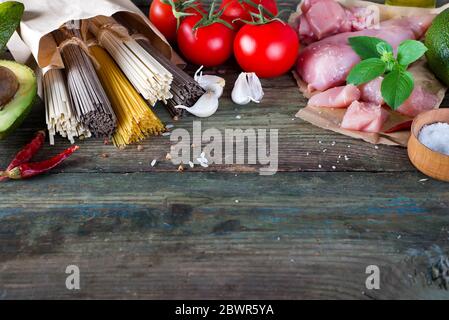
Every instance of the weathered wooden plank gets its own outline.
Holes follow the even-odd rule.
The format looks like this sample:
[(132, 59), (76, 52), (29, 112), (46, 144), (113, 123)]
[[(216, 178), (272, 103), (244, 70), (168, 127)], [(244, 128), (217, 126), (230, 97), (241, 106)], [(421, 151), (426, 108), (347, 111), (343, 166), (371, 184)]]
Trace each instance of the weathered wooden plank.
[[(418, 182), (423, 177), (419, 174), (327, 173), (282, 174), (262, 178), (256, 175), (159, 173), (155, 174), (67, 174), (47, 176), (28, 182), (2, 184), (0, 208), (0, 298), (21, 298), (243, 298), (247, 299), (308, 298), (449, 298), (449, 293), (428, 279), (429, 266), (449, 251), (448, 234), (449, 190), (445, 184), (434, 181)], [(65, 266), (76, 263), (81, 269), (81, 292), (73, 293), (65, 289)], [(375, 264), (381, 268), (381, 291), (367, 291), (365, 287), (365, 267)]]
[[(279, 129), (279, 170), (292, 172), (301, 171), (414, 171), (403, 148), (381, 147), (377, 149), (372, 145), (318, 128), (293, 117), (306, 100), (299, 94), (292, 78), (288, 75), (281, 78), (264, 82), (266, 97), (261, 105), (237, 106), (229, 99), (232, 88), (229, 85), (222, 100), (219, 112), (211, 118), (201, 120), (203, 130), (216, 127), (224, 135), (224, 129)], [(79, 160), (64, 168), (65, 172), (126, 172), (149, 171), (177, 171), (177, 166), (164, 162), (152, 169), (148, 164), (154, 159), (163, 160), (170, 149), (170, 137), (154, 137), (143, 142), (144, 151), (139, 152), (135, 145), (120, 151), (110, 145), (106, 147), (101, 139), (90, 139), (79, 142), (81, 149), (75, 158)], [(5, 141), (0, 141), (0, 166), (6, 166), (10, 159), (32, 136), (33, 132), (43, 127), (45, 122), (43, 104), (35, 106), (33, 113), (23, 126)], [(259, 166), (245, 165), (243, 166), (211, 166), (207, 171), (257, 171)], [(42, 159), (68, 146), (67, 142), (58, 137), (56, 148), (46, 147), (42, 153)], [(187, 117), (175, 123), (175, 128), (186, 128), (191, 134), (193, 121), (199, 121), (199, 118)], [(157, 107), (157, 112), (166, 123), (174, 123), (162, 107)], [(229, 71), (226, 75), (229, 84), (233, 84), (237, 73)], [(103, 158), (102, 154), (108, 154), (109, 158)], [(62, 172), (60, 167), (54, 172)], [(350, 160), (344, 161), (346, 155)], [(195, 170), (204, 170), (197, 167)]]

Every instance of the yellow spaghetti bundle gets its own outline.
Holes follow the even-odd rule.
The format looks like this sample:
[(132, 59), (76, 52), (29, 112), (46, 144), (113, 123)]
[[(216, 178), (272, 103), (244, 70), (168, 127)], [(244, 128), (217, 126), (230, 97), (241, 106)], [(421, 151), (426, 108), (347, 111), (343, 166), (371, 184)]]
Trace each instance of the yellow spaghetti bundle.
[(92, 56), (96, 59), (100, 66), (97, 71), (98, 76), (108, 96), (117, 117), (117, 129), (113, 136), (113, 141), (115, 145), (120, 147), (140, 141), (150, 135), (159, 135), (166, 129), (162, 123), (149, 107), (145, 101), (134, 88), (110, 56), (104, 49), (98, 46), (94, 46), (90, 48)]

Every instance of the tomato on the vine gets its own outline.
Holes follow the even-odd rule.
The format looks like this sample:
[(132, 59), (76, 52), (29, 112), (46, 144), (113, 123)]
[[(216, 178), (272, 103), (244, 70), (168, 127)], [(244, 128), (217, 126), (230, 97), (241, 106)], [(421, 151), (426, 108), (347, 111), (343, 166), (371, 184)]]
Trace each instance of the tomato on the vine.
[(209, 14), (204, 14), (186, 17), (181, 23), (179, 28), (177, 37), (179, 49), (187, 60), (191, 63), (208, 67), (218, 66), (228, 60), (232, 55), (233, 43), (235, 36), (235, 32), (229, 23), (221, 19), (221, 11), (215, 13), (213, 4)]
[(189, 15), (193, 15), (197, 13), (195, 7), (199, 9), (202, 8), (198, 1), (188, 0), (153, 0), (150, 9), (149, 16), (150, 20), (155, 26), (165, 37), (168, 41), (173, 43), (176, 39), (178, 26), (179, 26), (181, 18)]
[(251, 21), (251, 13), (258, 13), (259, 11), (258, 6), (260, 5), (267, 11), (265, 15), (267, 16), (270, 14), (275, 17), (278, 13), (278, 9), (277, 5), (276, 0), (223, 0), (220, 8), (223, 12), (222, 18), (230, 23), (232, 23), (238, 28), (242, 27), (245, 23), (240, 20)]
[(296, 32), (292, 27), (276, 19), (269, 21), (265, 21), (261, 24), (247, 24), (241, 28), (236, 37), (234, 44), (234, 53), (237, 61), (243, 70), (247, 72), (255, 72), (260, 78), (270, 78), (279, 76), (289, 71), (293, 66), (297, 59), (299, 48), (299, 40)]

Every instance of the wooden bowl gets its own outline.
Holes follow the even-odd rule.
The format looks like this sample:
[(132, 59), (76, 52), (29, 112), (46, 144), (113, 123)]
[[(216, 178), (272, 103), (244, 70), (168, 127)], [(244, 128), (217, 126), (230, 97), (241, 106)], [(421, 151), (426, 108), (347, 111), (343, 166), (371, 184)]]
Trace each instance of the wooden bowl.
[(449, 182), (449, 156), (432, 150), (421, 143), (418, 138), (421, 129), (426, 125), (441, 122), (449, 123), (449, 109), (446, 109), (442, 109), (432, 110), (421, 114), (416, 117), (412, 125), (412, 132), (408, 144), (408, 154), (411, 161), (417, 169), (426, 175), (439, 180)]

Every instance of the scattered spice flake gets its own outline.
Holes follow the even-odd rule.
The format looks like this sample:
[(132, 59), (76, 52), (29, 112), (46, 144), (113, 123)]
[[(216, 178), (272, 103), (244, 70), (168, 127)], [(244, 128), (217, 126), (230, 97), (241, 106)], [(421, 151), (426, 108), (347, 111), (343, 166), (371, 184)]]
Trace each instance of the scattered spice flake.
[(166, 158), (166, 160), (170, 161), (171, 159), (172, 161), (172, 157), (170, 153), (167, 153)]
[(181, 165), (179, 166), (177, 171), (179, 172), (183, 172), (184, 171), (184, 167)]
[(161, 135), (165, 137), (167, 136), (171, 136), (171, 132), (166, 132)]
[(155, 167), (156, 163), (157, 165), (157, 160), (155, 159), (151, 162), (151, 166), (154, 167)]
[(103, 144), (105, 145), (109, 145), (110, 143), (109, 139), (106, 138), (106, 140), (105, 138)]
[(138, 151), (140, 152), (144, 150), (144, 147), (142, 145), (138, 145), (137, 148)]
[(103, 158), (109, 158), (109, 155), (106, 153), (104, 153), (100, 156)]
[(174, 128), (174, 125), (172, 124), (168, 124), (167, 126), (166, 124), (166, 129), (170, 129)]

